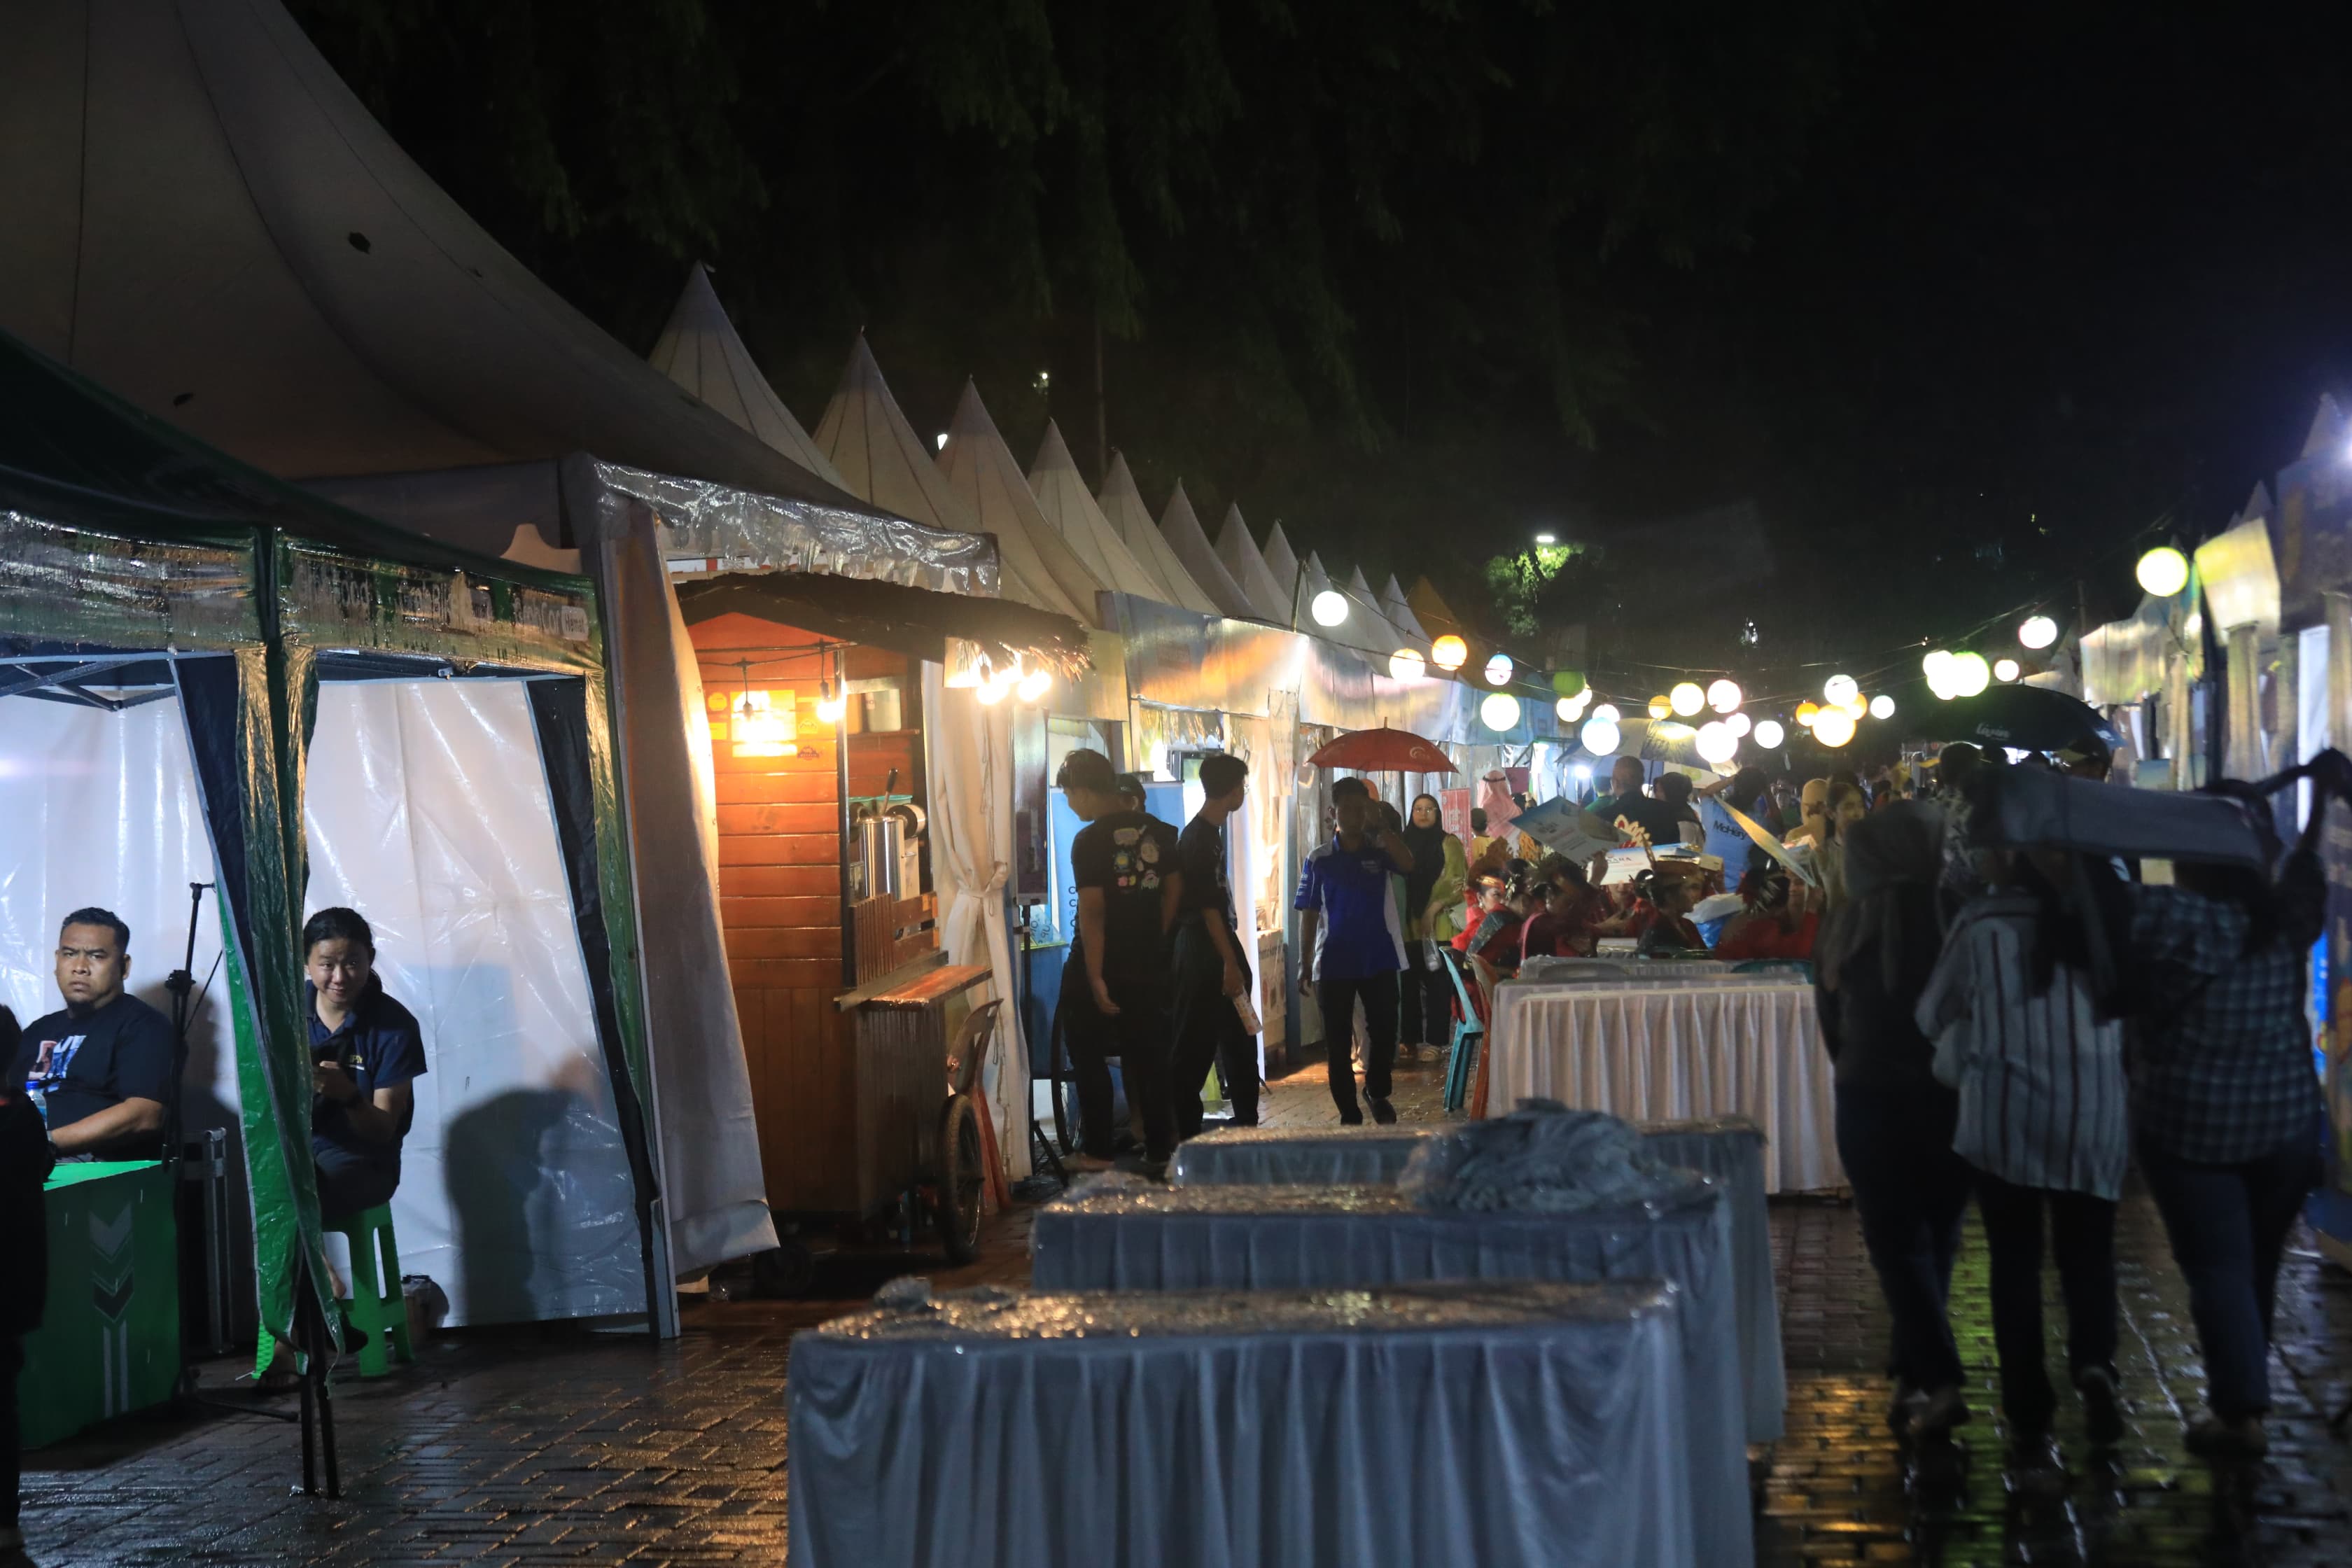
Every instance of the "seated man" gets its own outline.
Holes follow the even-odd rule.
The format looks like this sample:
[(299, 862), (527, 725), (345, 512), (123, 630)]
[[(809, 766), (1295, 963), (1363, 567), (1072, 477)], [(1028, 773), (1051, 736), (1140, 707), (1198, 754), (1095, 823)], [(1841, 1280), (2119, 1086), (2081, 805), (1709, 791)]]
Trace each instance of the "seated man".
[(13, 1058), (11, 1077), (43, 1110), (51, 1144), (61, 1159), (152, 1160), (161, 1157), (170, 1108), (178, 1096), (174, 1040), (169, 1018), (124, 991), (130, 967), (128, 926), (109, 910), (84, 907), (65, 917), (55, 955), (55, 978), (67, 1005), (26, 1027)]
[(328, 908), (311, 916), (304, 927), (305, 987), (313, 1081), (312, 1142), (322, 1219), (332, 1221), (388, 1202), (399, 1184), (401, 1143), (414, 1118), (413, 1081), (428, 1070), (419, 1025), (408, 1009), (386, 994), (373, 972), (373, 931), (363, 918), (347, 908)]

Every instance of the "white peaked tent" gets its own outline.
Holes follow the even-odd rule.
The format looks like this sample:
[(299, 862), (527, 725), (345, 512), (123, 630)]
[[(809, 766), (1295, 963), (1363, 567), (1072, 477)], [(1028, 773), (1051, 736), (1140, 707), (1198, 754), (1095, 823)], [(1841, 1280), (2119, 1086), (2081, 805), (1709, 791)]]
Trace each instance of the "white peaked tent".
[(1008, 561), (1020, 550), (1037, 561), (1048, 580), (1075, 608), (1067, 612), (1091, 627), (1104, 625), (1097, 595), (1108, 585), (1094, 575), (1065, 538), (1045, 518), (1019, 465), (982, 403), (974, 384), (968, 380), (936, 465), (983, 531), (994, 535)]
[(845, 504), (849, 498), (697, 401), (562, 300), (478, 227), (380, 128), (276, 0), (25, 0), (0, 20), (0, 209), (8, 218), (0, 255), (0, 327), (144, 409), (269, 472), (300, 478), (436, 470), (593, 452), (604, 459), (800, 500)]
[[(1295, 597), (1299, 572), (1299, 563), (1288, 542), (1279, 521), (1271, 529), (1260, 554), (1282, 595), (1282, 604), (1290, 605)], [(1286, 625), (1290, 616), (1283, 616)]]
[(1123, 455), (1115, 450), (1098, 501), (1106, 520), (1167, 593), (1159, 596), (1162, 601), (1204, 616), (1221, 616), (1223, 612), (1193, 579), (1168, 545), (1144, 502)]
[(1217, 554), (1251, 602), (1255, 617), (1279, 625), (1288, 623), (1287, 601), (1260, 554), (1236, 504), (1229, 506), (1216, 544)]
[[(814, 437), (819, 452), (839, 472), (847, 489), (870, 504), (912, 520), (965, 532), (982, 532), (982, 523), (936, 464), (891, 394), (861, 332)], [(1045, 564), (1024, 536), (1001, 539), (1000, 588), (1003, 597), (1090, 622), (1058, 589)]]
[[(1319, 559), (1319, 553), (1311, 551), (1301, 567), (1289, 623), (1297, 630), (1370, 653), (1383, 660), (1401, 646), (1397, 635), (1346, 584), (1334, 581)], [(1316, 597), (1326, 590), (1338, 590), (1348, 602), (1348, 617), (1338, 626), (1325, 627), (1314, 619), (1311, 608)]]
[(1027, 479), (1038, 509), (1104, 585), (1119, 593), (1169, 604), (1168, 591), (1137, 558), (1106, 518), (1084, 481), (1056, 424), (1051, 421)]
[(1360, 615), (1366, 616), (1368, 627), (1384, 640), (1381, 652), (1394, 652), (1402, 646), (1405, 634), (1389, 619), (1378, 595), (1371, 590), (1359, 565), (1353, 569), (1347, 583), (1341, 586), (1351, 599), (1351, 616)]
[(717, 296), (706, 267), (697, 262), (647, 361), (673, 382), (800, 467), (838, 487), (847, 488), (760, 371)]
[(1416, 617), (1396, 577), (1391, 574), (1381, 595), (1381, 608), (1391, 626), (1415, 644), (1425, 653), (1431, 637)]
[(1171, 552), (1224, 616), (1240, 619), (1260, 619), (1260, 613), (1210, 545), (1180, 479), (1162, 514), (1159, 529)]

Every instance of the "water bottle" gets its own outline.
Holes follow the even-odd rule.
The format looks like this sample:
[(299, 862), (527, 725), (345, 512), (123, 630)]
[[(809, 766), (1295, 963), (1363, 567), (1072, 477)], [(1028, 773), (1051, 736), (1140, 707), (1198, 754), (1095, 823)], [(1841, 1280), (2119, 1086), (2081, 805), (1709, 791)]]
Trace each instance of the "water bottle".
[(47, 1116), (45, 1090), (42, 1086), (43, 1079), (37, 1076), (26, 1079), (26, 1089), (27, 1097), (40, 1117), (44, 1130), (47, 1125)]

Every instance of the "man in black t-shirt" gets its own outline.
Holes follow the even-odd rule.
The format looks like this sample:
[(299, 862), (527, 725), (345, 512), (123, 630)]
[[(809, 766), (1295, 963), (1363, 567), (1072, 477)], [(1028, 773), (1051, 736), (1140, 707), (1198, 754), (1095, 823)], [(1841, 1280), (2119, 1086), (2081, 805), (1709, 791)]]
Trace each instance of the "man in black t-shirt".
[(1244, 801), (1248, 769), (1243, 759), (1220, 752), (1202, 761), (1199, 776), (1206, 799), (1179, 838), (1177, 863), (1183, 875), (1172, 965), (1174, 1038), (1173, 1110), (1179, 1138), (1197, 1136), (1204, 1116), (1201, 1092), (1212, 1064), (1217, 1067), (1235, 1126), (1256, 1126), (1259, 1082), (1255, 1037), (1245, 1028), (1236, 1005), (1248, 995), (1251, 971), (1238, 938), (1230, 888), (1224, 824)]
[(1080, 1168), (1101, 1168), (1110, 1162), (1114, 1133), (1108, 1058), (1119, 1058), (1129, 1099), (1143, 1118), (1149, 1160), (1163, 1163), (1174, 1150), (1173, 1121), (1166, 1086), (1170, 1048), (1167, 933), (1181, 893), (1175, 831), (1168, 824), (1123, 805), (1108, 758), (1088, 749), (1066, 756), (1055, 779), (1084, 826), (1072, 843), (1072, 866), (1078, 900), (1078, 935), (1064, 968), (1060, 1012), (1078, 1090), (1083, 1151)]
[(124, 991), (130, 967), (128, 926), (110, 910), (86, 907), (66, 917), (55, 957), (55, 977), (67, 1005), (24, 1028), (8, 1079), (42, 1108), (52, 1145), (60, 1158), (159, 1159), (169, 1108), (178, 1096), (174, 1042), (170, 1020)]

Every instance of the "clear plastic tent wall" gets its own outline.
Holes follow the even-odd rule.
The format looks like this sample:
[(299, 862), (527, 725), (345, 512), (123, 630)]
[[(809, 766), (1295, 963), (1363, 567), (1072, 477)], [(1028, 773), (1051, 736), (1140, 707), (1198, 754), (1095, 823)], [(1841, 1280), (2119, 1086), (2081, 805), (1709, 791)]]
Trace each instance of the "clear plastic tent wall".
[[(301, 1279), (324, 1281), (309, 1137), (309, 1053), (298, 946), (307, 872), (302, 806), (313, 722), (342, 706), (320, 689), (354, 679), (463, 683), (490, 674), (526, 687), (548, 808), (540, 831), (557, 839), (572, 931), (567, 1027), (576, 1032), (583, 987), (613, 1132), (591, 1159), (606, 1208), (618, 1205), (635, 1257), (590, 1310), (642, 1311), (658, 1191), (647, 1147), (644, 1047), (628, 870), (613, 776), (596, 605), (587, 583), (461, 556), (318, 502), (216, 455), (0, 339), (0, 393), (21, 416), (0, 432), (0, 862), (8, 873), (0, 933), (11, 945), (0, 982), (12, 1006), (47, 1011), (47, 977), (35, 955), (54, 945), (55, 902), (121, 902), (134, 909), (134, 991), (177, 964), (190, 880), (216, 883), (198, 931), (198, 979), (215, 943), (221, 969), (192, 1045), (188, 1126), (198, 1127), (206, 1095), (234, 1104), (243, 1138), (260, 1327), (287, 1334)], [(468, 779), (477, 795), (505, 789), (504, 777)], [(397, 901), (387, 888), (361, 904)]]

